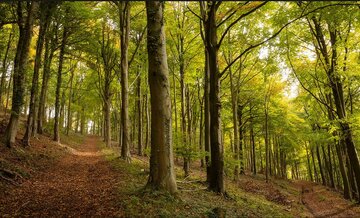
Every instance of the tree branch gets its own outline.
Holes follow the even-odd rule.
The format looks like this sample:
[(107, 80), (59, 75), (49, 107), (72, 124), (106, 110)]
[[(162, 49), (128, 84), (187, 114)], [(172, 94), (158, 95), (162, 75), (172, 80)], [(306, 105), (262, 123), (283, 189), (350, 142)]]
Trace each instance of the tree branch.
[(228, 20), (234, 15), (235, 15), (238, 9), (243, 6), (249, 3), (251, 1), (248, 1), (242, 4), (240, 3), (234, 7), (230, 9), (226, 12), (224, 16), (229, 13), (231, 14), (225, 18), (218, 24), (215, 26), (219, 27)]
[(345, 3), (339, 3), (335, 4), (325, 5), (314, 9), (305, 13), (303, 11), (302, 14), (300, 16), (294, 19), (287, 23), (283, 26), (276, 32), (271, 36), (263, 41), (256, 44), (250, 46), (246, 49), (239, 55), (220, 73), (220, 77), (239, 59), (245, 54), (249, 51), (259, 46), (264, 44), (277, 36), (288, 26), (300, 19), (310, 14), (322, 9), (333, 6), (346, 6), (344, 5), (351, 6), (360, 5), (360, 4), (356, 4), (350, 3), (349, 4)]
[(187, 9), (194, 15), (201, 20), (202, 20), (204, 19), (197, 14), (188, 6), (187, 5)]
[(265, 5), (268, 2), (266, 1), (264, 2), (259, 5), (255, 7), (249, 11), (243, 14), (242, 14), (226, 28), (221, 37), (218, 44), (218, 47), (220, 47), (222, 42), (226, 35), (229, 30), (239, 21), (243, 18), (251, 14), (257, 10), (258, 9)]
[(147, 26), (145, 26), (139, 38), (139, 40), (137, 44), (134, 52), (131, 57), (130, 61), (128, 62), (128, 66), (130, 66), (134, 59), (135, 55), (136, 55), (142, 41), (142, 40), (147, 28)]

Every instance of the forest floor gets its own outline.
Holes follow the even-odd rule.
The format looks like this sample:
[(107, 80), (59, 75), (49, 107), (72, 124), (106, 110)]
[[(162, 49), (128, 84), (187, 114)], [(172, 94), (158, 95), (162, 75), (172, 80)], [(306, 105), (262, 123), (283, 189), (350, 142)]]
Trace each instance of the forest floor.
[(1, 216), (7, 216), (12, 217), (16, 216), (43, 217), (85, 217), (94, 216), (98, 217), (119, 216), (123, 215), (121, 211), (116, 209), (116, 193), (113, 187), (116, 182), (116, 175), (108, 163), (102, 156), (97, 145), (97, 137), (87, 137), (82, 147), (78, 151), (72, 148), (64, 147), (65, 149), (69, 150), (68, 154), (64, 155), (55, 163), (43, 172), (39, 172), (35, 176), (21, 184), (18, 188), (5, 193), (5, 197), (0, 200), (1, 204)]
[(175, 197), (161, 192), (151, 192), (143, 189), (147, 179), (148, 171), (148, 157), (139, 157), (134, 155), (130, 164), (118, 158), (119, 147), (106, 148), (98, 137), (92, 136), (83, 137), (74, 133), (69, 137), (63, 136), (63, 144), (59, 145), (53, 142), (47, 137), (42, 136), (33, 142), (31, 147), (24, 148), (19, 145), (10, 150), (0, 144), (0, 171), (0, 175), (4, 178), (0, 180), (0, 217), (149, 217), (216, 217), (215, 212), (224, 211), (228, 217), (360, 217), (360, 207), (349, 201), (344, 200), (339, 193), (327, 189), (326, 187), (309, 182), (272, 179), (269, 183), (265, 183), (263, 175), (249, 176), (251, 175), (240, 176), (238, 181), (226, 180), (226, 186), (229, 197), (225, 198), (207, 191), (203, 172), (195, 163), (190, 177), (184, 178), (182, 174), (181, 165), (176, 165), (177, 179), (179, 191)]
[(300, 201), (314, 217), (360, 217), (360, 208), (359, 204), (348, 201), (344, 199), (341, 193), (334, 192), (327, 187), (312, 182), (304, 181), (296, 181), (293, 186), (300, 191)]

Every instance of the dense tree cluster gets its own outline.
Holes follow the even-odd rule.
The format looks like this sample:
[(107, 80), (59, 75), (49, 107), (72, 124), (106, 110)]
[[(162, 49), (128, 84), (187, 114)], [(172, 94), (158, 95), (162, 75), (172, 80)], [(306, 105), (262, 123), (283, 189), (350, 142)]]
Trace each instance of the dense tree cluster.
[(101, 135), (107, 146), (120, 147), (119, 155), (130, 164), (132, 155), (150, 155), (150, 172), (148, 187), (176, 192), (174, 161), (183, 164), (184, 176), (190, 176), (192, 165), (199, 163), (206, 173), (209, 190), (226, 195), (225, 176), (237, 180), (240, 174), (264, 174), (267, 181), (275, 178), (304, 179), (317, 182), (343, 192), (346, 199), (360, 199), (360, 166), (357, 151), (360, 140), (359, 22), (359, 3), (346, 1), (332, 2), (224, 2), (220, 1), (180, 2), (64, 2), (43, 0), (0, 3), (0, 111), (9, 117), (4, 140), (8, 148), (16, 144), (21, 115), (26, 116), (25, 133), (20, 143), (29, 147), (36, 134), (51, 134), (54, 140), (61, 143), (61, 134), (77, 133)]

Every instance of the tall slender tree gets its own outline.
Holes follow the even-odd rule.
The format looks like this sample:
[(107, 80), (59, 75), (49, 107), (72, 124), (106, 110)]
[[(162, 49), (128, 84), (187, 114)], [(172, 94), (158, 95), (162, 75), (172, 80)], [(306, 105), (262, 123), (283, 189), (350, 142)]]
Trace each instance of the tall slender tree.
[(27, 121), (26, 130), (24, 135), (23, 140), (24, 145), (29, 146), (30, 144), (30, 138), (36, 131), (35, 124), (38, 125), (35, 121), (37, 116), (36, 109), (38, 102), (39, 73), (42, 62), (42, 54), (45, 37), (50, 21), (50, 17), (52, 12), (52, 9), (55, 5), (53, 1), (44, 1), (44, 0), (40, 2), (40, 24), (39, 35), (37, 40), (36, 51), (36, 55), (35, 59), (34, 70), (32, 80), (32, 85), (30, 95), (30, 100), (29, 113)]
[[(17, 134), (19, 119), (21, 111), (24, 101), (24, 82), (28, 60), (31, 38), (32, 40), (32, 32), (34, 20), (34, 15), (36, 7), (37, 2), (23, 2), (19, 1), (17, 7), (17, 23), (19, 27), (19, 37), (18, 41), (16, 54), (14, 62), (13, 85), (12, 107), (11, 112), (11, 116), (8, 124), (6, 130), (5, 138), (6, 144), (9, 148), (15, 142), (15, 138)], [(25, 9), (26, 11), (26, 16), (24, 17), (23, 9), (24, 5), (26, 5)]]
[(122, 101), (121, 110), (121, 117), (122, 129), (121, 127), (122, 134), (121, 157), (130, 163), (130, 143), (131, 143), (129, 131), (129, 118), (128, 105), (129, 107), (128, 98), (128, 55), (129, 34), (130, 28), (130, 2), (119, 2), (120, 26), (120, 33), (121, 55), (120, 67), (121, 75), (121, 97)]
[(151, 98), (151, 146), (150, 169), (150, 173), (147, 185), (150, 187), (157, 189), (162, 189), (172, 193), (176, 192), (177, 188), (175, 177), (173, 155), (171, 121), (171, 104), (170, 89), (166, 49), (166, 45), (164, 27), (164, 2), (156, 1), (147, 1), (146, 3), (148, 32), (147, 35), (148, 62), (149, 62), (148, 74)]

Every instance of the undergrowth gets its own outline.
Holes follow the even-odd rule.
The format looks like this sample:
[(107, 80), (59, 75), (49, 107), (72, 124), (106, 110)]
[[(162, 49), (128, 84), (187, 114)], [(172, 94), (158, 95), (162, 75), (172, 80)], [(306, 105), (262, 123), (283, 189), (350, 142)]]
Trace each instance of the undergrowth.
[[(106, 148), (102, 142), (100, 146), (103, 154), (112, 167), (119, 175), (117, 186), (118, 191), (117, 195), (119, 207), (123, 209), (127, 217), (216, 217), (216, 211), (220, 209), (226, 213), (226, 217), (291, 217), (291, 214), (284, 210), (284, 206), (268, 201), (263, 197), (244, 192), (231, 183), (227, 187), (229, 198), (218, 195), (207, 190), (205, 182), (200, 180), (196, 176), (182, 180), (177, 181), (179, 191), (174, 195), (160, 191), (145, 189), (148, 173), (148, 163), (139, 157), (133, 157), (131, 164), (127, 163), (118, 156), (118, 148)], [(181, 172), (176, 173), (181, 175)]]

